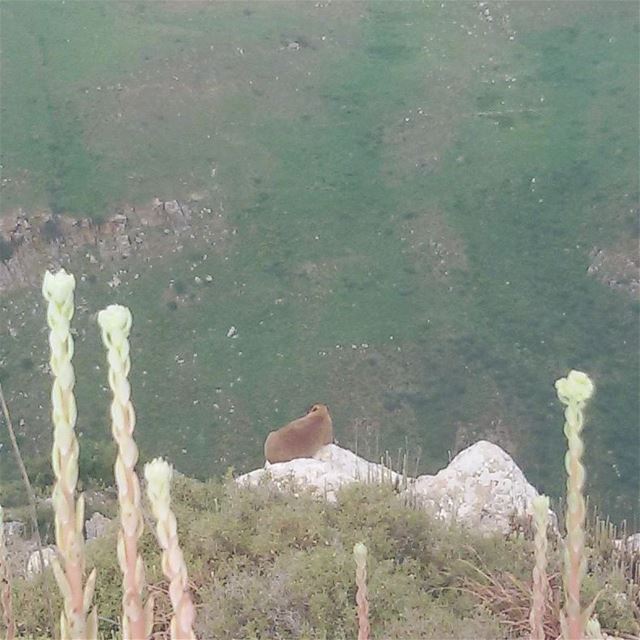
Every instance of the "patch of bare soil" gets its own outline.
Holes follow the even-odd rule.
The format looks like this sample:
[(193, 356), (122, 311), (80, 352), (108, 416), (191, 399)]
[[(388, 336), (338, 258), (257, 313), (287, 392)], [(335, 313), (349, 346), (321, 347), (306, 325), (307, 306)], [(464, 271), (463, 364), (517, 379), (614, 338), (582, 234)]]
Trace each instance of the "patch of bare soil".
[(455, 271), (467, 272), (469, 267), (463, 240), (447, 222), (443, 213), (435, 209), (424, 212), (406, 217), (401, 226), (401, 240), (404, 246), (403, 253), (409, 253), (418, 269), (422, 272), (431, 273), (433, 277), (442, 282), (446, 282)]
[[(420, 87), (419, 100), (408, 102), (407, 108), (385, 127), (383, 138), (385, 153), (385, 178), (391, 186), (402, 186), (407, 177), (421, 177), (438, 171), (443, 157), (451, 147), (455, 136), (459, 136), (461, 125), (467, 120), (486, 114), (470, 107), (469, 88), (479, 81), (485, 86), (491, 86), (497, 91), (508, 88), (513, 73), (505, 73), (511, 64), (504, 47), (504, 41), (515, 39), (508, 14), (504, 10), (505, 3), (478, 2), (473, 5), (462, 3), (451, 3), (456, 6), (455, 19), (447, 25), (447, 29), (460, 30), (467, 36), (466, 46), (451, 48), (446, 34), (430, 31), (425, 32), (422, 47), (424, 58), (424, 71), (416, 75), (415, 82)], [(459, 156), (458, 162), (463, 164), (466, 158)], [(521, 105), (524, 112), (531, 105)]]
[(359, 3), (332, 3), (293, 2), (248, 3), (234, 10), (232, 3), (191, 0), (175, 0), (153, 3), (166, 12), (221, 13), (221, 20), (229, 13), (242, 13), (247, 21), (273, 19), (273, 11), (288, 9), (307, 21), (309, 27), (299, 31), (283, 31), (273, 38), (255, 38), (234, 27), (224, 33), (216, 33), (215, 44), (204, 38), (200, 27), (155, 24), (167, 41), (180, 37), (191, 44), (169, 57), (153, 57), (114, 84), (83, 87), (84, 97), (81, 109), (84, 117), (93, 124), (86, 133), (86, 144), (97, 153), (106, 153), (103, 147), (108, 146), (110, 155), (118, 154), (120, 148), (129, 148), (132, 136), (140, 139), (134, 150), (143, 146), (150, 135), (165, 138), (169, 147), (176, 139), (193, 140), (193, 124), (197, 123), (197, 131), (209, 137), (234, 138), (234, 132), (241, 119), (222, 117), (224, 103), (235, 96), (249, 104), (258, 104), (261, 113), (268, 113), (271, 118), (319, 118), (325, 101), (313, 89), (319, 62), (337, 54), (348, 55), (353, 45), (350, 37), (361, 15)]
[(590, 264), (587, 272), (607, 286), (622, 291), (636, 299), (640, 299), (640, 253), (637, 240), (631, 239), (625, 239), (610, 247), (606, 248), (594, 247), (590, 253)]
[(324, 303), (329, 295), (333, 294), (333, 287), (339, 274), (348, 273), (350, 269), (358, 267), (360, 261), (358, 256), (345, 256), (319, 261), (306, 261), (297, 266), (293, 272), (292, 289), (301, 293), (305, 303)]
[(166, 0), (160, 5), (163, 10), (170, 12), (193, 11), (198, 11), (204, 8), (212, 6), (214, 4), (214, 0)]

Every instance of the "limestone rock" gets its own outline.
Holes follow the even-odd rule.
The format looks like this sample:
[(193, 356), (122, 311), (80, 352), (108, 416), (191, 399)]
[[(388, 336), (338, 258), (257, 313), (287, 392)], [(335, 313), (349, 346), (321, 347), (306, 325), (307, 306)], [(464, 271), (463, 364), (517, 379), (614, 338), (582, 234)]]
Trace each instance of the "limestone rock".
[(630, 535), (625, 539), (619, 539), (614, 541), (614, 546), (618, 549), (623, 551), (627, 551), (631, 553), (636, 553), (640, 554), (640, 533), (636, 533), (631, 535)]
[[(40, 554), (37, 550), (30, 554), (27, 562), (26, 571), (27, 577), (32, 577), (41, 572), (42, 568)], [(44, 547), (42, 550), (42, 559), (44, 562), (44, 567), (50, 566), (52, 559), (56, 557), (56, 552), (54, 547)]]
[(186, 203), (182, 203), (177, 200), (170, 200), (168, 201), (164, 201), (162, 207), (164, 212), (175, 231), (183, 231), (189, 228), (189, 224), (191, 219), (191, 210)]
[(321, 448), (314, 458), (302, 458), (282, 463), (266, 464), (265, 468), (255, 470), (236, 479), (240, 485), (251, 486), (270, 480), (283, 487), (292, 480), (296, 481), (307, 488), (311, 488), (330, 501), (335, 501), (337, 490), (342, 486), (355, 482), (378, 482), (382, 481), (399, 482), (400, 476), (383, 465), (368, 462), (350, 451), (330, 443)]
[(163, 207), (166, 213), (172, 216), (176, 216), (181, 215), (181, 208), (179, 202), (176, 200), (170, 200), (163, 203)]
[(20, 521), (8, 521), (3, 523), (3, 529), (4, 535), (7, 539), (11, 537), (23, 537), (25, 532), (25, 524)]
[(98, 512), (95, 512), (85, 523), (86, 540), (90, 540), (102, 537), (107, 533), (111, 524), (111, 520)]
[(413, 488), (421, 504), (435, 513), (437, 517), (449, 520), (453, 519), (485, 533), (493, 532), (508, 533), (511, 529), (514, 516), (524, 519), (531, 511), (531, 502), (538, 494), (511, 457), (498, 446), (486, 441), (479, 441), (458, 454), (447, 467), (433, 476), (426, 475), (418, 477)]
[[(486, 441), (480, 441), (459, 453), (447, 467), (434, 476), (423, 476), (403, 482), (401, 476), (385, 466), (367, 461), (350, 451), (331, 444), (320, 449), (314, 458), (297, 459), (289, 462), (272, 464), (239, 477), (236, 481), (241, 485), (254, 486), (263, 482), (274, 482), (278, 487), (285, 488), (293, 482), (313, 490), (320, 496), (335, 502), (337, 489), (352, 482), (388, 482), (399, 488), (405, 484), (404, 492), (416, 504), (434, 513), (437, 518), (456, 521), (484, 533), (508, 533), (513, 527), (514, 518), (527, 518), (531, 511), (531, 502), (538, 494), (510, 456), (498, 446)], [(553, 523), (556, 516), (551, 513)]]

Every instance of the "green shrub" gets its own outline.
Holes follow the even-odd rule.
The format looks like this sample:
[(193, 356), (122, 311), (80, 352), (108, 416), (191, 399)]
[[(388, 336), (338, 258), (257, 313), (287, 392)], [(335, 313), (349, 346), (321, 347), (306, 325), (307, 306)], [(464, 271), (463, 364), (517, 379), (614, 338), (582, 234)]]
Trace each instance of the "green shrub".
[[(482, 537), (460, 527), (436, 521), (426, 513), (405, 506), (390, 486), (352, 485), (339, 490), (336, 503), (329, 503), (293, 486), (294, 492), (281, 492), (268, 484), (251, 489), (239, 488), (232, 482), (211, 481), (204, 483), (178, 476), (174, 484), (173, 497), (185, 559), (193, 585), (198, 610), (197, 637), (224, 640), (284, 639), (337, 640), (356, 637), (354, 565), (352, 553), (354, 541), (364, 541), (369, 549), (368, 582), (372, 639), (420, 638), (437, 640), (470, 637), (491, 640), (510, 637), (510, 627), (500, 622), (499, 613), (486, 610), (465, 587), (468, 579), (481, 579), (477, 569), (494, 576), (512, 576), (529, 586), (534, 555), (531, 541), (521, 535)], [(638, 611), (632, 601), (621, 595), (628, 587), (623, 575), (616, 569), (615, 554), (592, 550), (585, 587), (585, 601), (606, 585), (595, 610), (604, 629), (633, 635), (638, 633)], [(121, 614), (121, 575), (115, 558), (115, 532), (86, 546), (88, 566), (99, 568), (95, 599), (100, 615), (100, 630), (104, 638), (112, 638)], [(47, 620), (42, 593), (42, 577), (33, 581), (17, 580), (15, 606), (23, 635), (41, 635)], [(155, 539), (147, 529), (139, 544), (147, 569), (147, 581), (155, 599), (159, 632), (169, 607)], [(561, 570), (561, 551), (552, 542), (549, 555), (550, 574)]]

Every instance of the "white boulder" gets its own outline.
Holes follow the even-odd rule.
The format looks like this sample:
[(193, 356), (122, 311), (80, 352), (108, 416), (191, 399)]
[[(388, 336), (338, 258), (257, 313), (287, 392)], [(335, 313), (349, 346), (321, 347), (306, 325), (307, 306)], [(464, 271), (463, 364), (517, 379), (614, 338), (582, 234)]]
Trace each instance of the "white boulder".
[(336, 491), (342, 486), (356, 482), (388, 482), (397, 483), (401, 476), (385, 466), (367, 461), (350, 451), (330, 443), (321, 448), (313, 458), (300, 458), (288, 462), (271, 464), (267, 463), (264, 468), (258, 469), (237, 478), (238, 485), (253, 486), (269, 480), (282, 487), (290, 485), (292, 481), (313, 490), (330, 501), (336, 501)]
[(23, 522), (19, 521), (8, 521), (3, 523), (3, 531), (6, 538), (14, 537), (23, 537), (25, 532), (25, 526)]
[(91, 540), (103, 537), (109, 530), (111, 526), (111, 520), (100, 513), (96, 511), (85, 523), (86, 540)]
[(622, 551), (626, 551), (630, 553), (636, 553), (640, 554), (640, 533), (636, 533), (629, 536), (625, 539), (614, 540), (614, 544), (615, 548)]
[[(27, 562), (26, 571), (27, 577), (32, 577), (40, 573), (43, 569), (39, 551), (35, 551), (30, 554)], [(50, 565), (52, 560), (56, 557), (56, 551), (54, 547), (44, 547), (42, 550), (42, 560), (44, 563), (44, 568)]]
[(419, 503), (435, 513), (437, 517), (447, 520), (455, 520), (484, 533), (498, 532), (507, 533), (511, 530), (514, 518), (524, 518), (531, 514), (531, 502), (538, 494), (511, 457), (500, 447), (487, 441), (479, 441), (461, 452), (443, 469), (434, 476), (425, 475), (417, 478), (413, 487)]
[[(388, 482), (399, 489), (404, 485), (412, 501), (435, 514), (438, 518), (456, 521), (484, 533), (507, 533), (512, 529), (514, 518), (526, 518), (531, 512), (531, 502), (538, 494), (511, 457), (498, 446), (486, 441), (479, 441), (457, 455), (448, 466), (433, 476), (425, 475), (402, 483), (402, 476), (383, 465), (367, 461), (350, 451), (331, 444), (320, 449), (314, 458), (303, 458), (284, 463), (269, 464), (237, 478), (237, 484), (251, 487), (264, 482), (271, 482), (284, 489), (293, 484), (309, 488), (330, 501), (335, 501), (337, 489), (352, 482)], [(556, 519), (552, 513), (552, 522)]]

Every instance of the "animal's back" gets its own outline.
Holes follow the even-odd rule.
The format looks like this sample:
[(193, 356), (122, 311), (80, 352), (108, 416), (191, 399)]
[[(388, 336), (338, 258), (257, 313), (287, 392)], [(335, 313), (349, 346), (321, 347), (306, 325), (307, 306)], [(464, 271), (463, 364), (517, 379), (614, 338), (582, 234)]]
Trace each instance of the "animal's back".
[(307, 415), (294, 421), (275, 431), (270, 432), (266, 439), (264, 447), (265, 458), (269, 463), (286, 462), (298, 458), (312, 457), (322, 446), (333, 442), (333, 435), (332, 422), (327, 408), (323, 405), (314, 405)]

